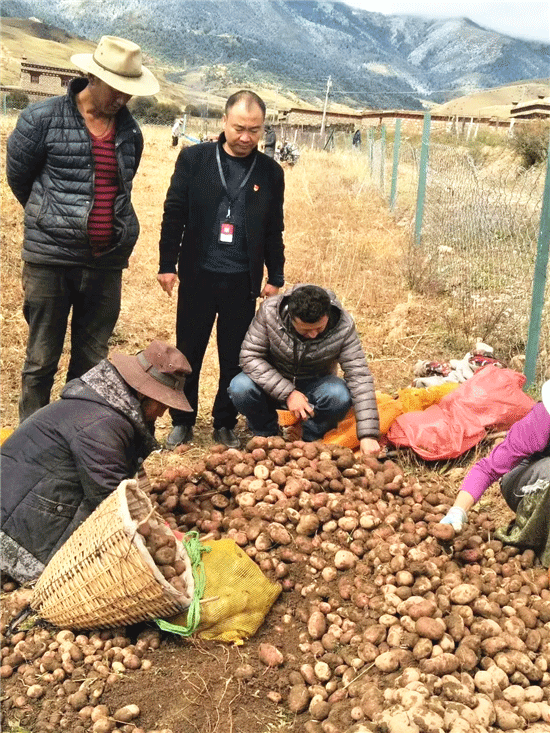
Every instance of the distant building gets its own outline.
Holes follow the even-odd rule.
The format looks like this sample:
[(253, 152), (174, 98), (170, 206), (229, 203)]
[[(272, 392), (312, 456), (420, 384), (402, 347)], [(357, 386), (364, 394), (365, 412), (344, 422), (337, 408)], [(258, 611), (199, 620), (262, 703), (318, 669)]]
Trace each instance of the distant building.
[(550, 96), (539, 95), (537, 99), (530, 100), (522, 103), (514, 103), (510, 111), (510, 116), (514, 119), (534, 119), (541, 118), (546, 119), (550, 118)]
[(80, 75), (79, 70), (68, 68), (64, 68), (34, 64), (22, 60), (21, 65), (21, 89), (30, 95), (36, 95), (40, 97), (51, 96), (56, 96), (65, 93), (70, 80), (76, 76)]

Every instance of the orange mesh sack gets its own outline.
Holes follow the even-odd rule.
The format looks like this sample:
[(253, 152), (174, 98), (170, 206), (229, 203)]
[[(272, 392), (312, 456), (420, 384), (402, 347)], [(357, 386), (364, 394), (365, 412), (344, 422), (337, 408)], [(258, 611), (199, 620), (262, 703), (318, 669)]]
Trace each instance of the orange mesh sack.
[[(203, 639), (230, 642), (240, 645), (257, 631), (282, 589), (280, 585), (269, 580), (254, 561), (230, 538), (214, 541), (208, 541), (206, 545), (211, 550), (202, 553), (202, 560), (206, 582), (202, 601), (200, 605), (200, 622), (197, 629), (198, 636)], [(187, 612), (168, 619), (171, 625), (187, 626)]]

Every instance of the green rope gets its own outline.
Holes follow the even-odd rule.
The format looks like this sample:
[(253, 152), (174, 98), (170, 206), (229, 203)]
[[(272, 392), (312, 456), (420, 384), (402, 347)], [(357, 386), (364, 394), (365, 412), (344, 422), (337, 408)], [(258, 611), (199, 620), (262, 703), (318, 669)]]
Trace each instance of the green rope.
[(189, 607), (187, 615), (187, 625), (183, 626), (174, 624), (162, 619), (155, 619), (158, 626), (163, 630), (183, 636), (189, 636), (198, 628), (200, 621), (200, 601), (204, 594), (206, 582), (206, 576), (202, 559), (202, 553), (211, 551), (210, 547), (201, 544), (198, 532), (194, 530), (187, 533), (182, 541), (182, 543), (191, 563), (194, 582), (194, 591), (193, 598)]

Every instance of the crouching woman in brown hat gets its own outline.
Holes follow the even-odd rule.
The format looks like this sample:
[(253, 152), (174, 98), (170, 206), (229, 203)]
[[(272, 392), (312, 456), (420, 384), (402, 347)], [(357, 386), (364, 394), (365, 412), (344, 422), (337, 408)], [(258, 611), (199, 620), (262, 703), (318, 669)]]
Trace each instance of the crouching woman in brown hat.
[(182, 410), (192, 410), (183, 392), (185, 377), (191, 370), (186, 357), (177, 349), (159, 341), (153, 341), (146, 349), (133, 356), (115, 353), (64, 387), (60, 400), (42, 408), (22, 423), (1, 447), (1, 502), (0, 569), (22, 583), (38, 578), (52, 556), (107, 495), (114, 491), (123, 479), (134, 476), (140, 464), (157, 446), (153, 433), (155, 420), (169, 407)]

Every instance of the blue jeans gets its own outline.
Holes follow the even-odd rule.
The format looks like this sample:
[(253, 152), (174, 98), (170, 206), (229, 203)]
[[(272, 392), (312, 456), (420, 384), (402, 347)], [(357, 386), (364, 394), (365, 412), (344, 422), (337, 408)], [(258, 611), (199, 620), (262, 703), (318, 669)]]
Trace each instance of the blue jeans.
[(71, 354), (66, 381), (79, 377), (106, 357), (108, 353), (108, 341), (114, 329), (120, 311), (122, 270), (104, 270), (81, 267), (67, 267), (45, 266), (24, 263), (23, 270), (24, 305), (23, 312), (29, 328), (26, 357), (22, 373), (22, 388), (19, 406), (19, 417), (21, 421), (49, 402), (51, 390), (63, 347), (69, 315), (72, 307), (71, 330)]
[[(315, 378), (295, 380), (295, 388), (304, 394), (314, 409), (314, 416), (303, 422), (302, 439), (308, 442), (321, 440), (326, 432), (336, 427), (339, 421), (345, 416), (352, 404), (351, 396), (345, 382), (336, 376), (331, 375)], [(248, 425), (255, 435), (270, 436), (278, 434), (278, 423), (276, 409), (287, 409), (286, 404), (278, 402), (272, 398), (245, 374), (241, 372), (231, 380), (228, 392), (237, 410), (247, 418)]]

